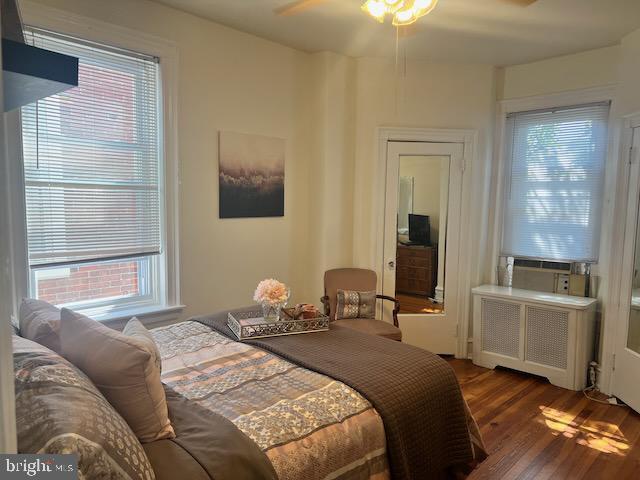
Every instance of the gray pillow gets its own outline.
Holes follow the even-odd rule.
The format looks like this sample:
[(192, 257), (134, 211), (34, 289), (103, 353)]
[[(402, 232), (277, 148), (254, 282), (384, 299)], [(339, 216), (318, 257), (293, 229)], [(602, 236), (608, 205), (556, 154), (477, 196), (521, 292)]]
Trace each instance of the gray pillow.
[(370, 319), (375, 318), (375, 312), (376, 292), (372, 291), (362, 292), (338, 289), (337, 294), (336, 314), (335, 319), (364, 318)]
[(140, 441), (144, 443), (164, 439), (174, 438), (175, 434), (170, 422), (164, 388), (161, 382), (159, 353), (152, 336), (135, 317), (130, 320), (121, 333), (79, 313), (63, 308), (61, 314), (61, 335), (62, 355), (86, 374), (129, 425)]
[(13, 356), (15, 376), (16, 417), (18, 436), (18, 453), (76, 454), (78, 460), (79, 478), (129, 478), (135, 480), (153, 480), (155, 476), (149, 461), (140, 443), (127, 424), (85, 375), (76, 367), (51, 350), (32, 341), (13, 335)]
[(44, 301), (35, 299), (28, 299), (26, 298), (22, 300), (19, 311), (19, 320), (20, 336), (36, 342), (58, 353), (61, 353), (60, 334), (60, 309)]

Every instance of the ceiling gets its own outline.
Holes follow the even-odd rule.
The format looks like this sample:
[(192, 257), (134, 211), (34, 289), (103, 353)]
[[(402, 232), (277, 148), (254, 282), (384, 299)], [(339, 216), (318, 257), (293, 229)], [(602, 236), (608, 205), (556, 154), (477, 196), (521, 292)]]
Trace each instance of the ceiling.
[[(640, 0), (540, 0), (527, 7), (517, 6), (506, 0), (440, 0), (435, 10), (408, 28), (401, 40), (401, 51), (406, 53), (407, 58), (462, 63), (479, 63), (503, 66), (524, 63), (616, 44), (626, 34), (640, 27)], [(273, 9), (288, 4), (292, 0), (153, 0), (173, 7), (258, 36), (308, 52), (331, 51), (356, 57), (365, 56), (394, 56), (396, 32), (389, 22), (381, 25), (360, 10), (361, 0), (327, 0), (294, 16), (276, 16)]]

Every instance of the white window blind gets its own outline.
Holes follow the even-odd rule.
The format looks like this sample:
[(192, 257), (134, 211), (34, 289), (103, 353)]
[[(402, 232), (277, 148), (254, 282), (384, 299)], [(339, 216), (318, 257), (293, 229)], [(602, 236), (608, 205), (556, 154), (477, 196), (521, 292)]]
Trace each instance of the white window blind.
[(502, 255), (557, 260), (595, 262), (598, 258), (605, 159), (607, 150), (607, 128), (609, 113), (609, 102), (557, 109), (517, 113), (509, 116), (507, 124), (507, 157), (510, 165), (506, 186), (506, 203), (502, 247)]
[(32, 268), (107, 259), (159, 254), (161, 247), (161, 214), (159, 126), (159, 88), (158, 65), (155, 58), (119, 50), (33, 29), (26, 29), (27, 42), (46, 49), (79, 57), (79, 86), (22, 108), (23, 144), (29, 260)]

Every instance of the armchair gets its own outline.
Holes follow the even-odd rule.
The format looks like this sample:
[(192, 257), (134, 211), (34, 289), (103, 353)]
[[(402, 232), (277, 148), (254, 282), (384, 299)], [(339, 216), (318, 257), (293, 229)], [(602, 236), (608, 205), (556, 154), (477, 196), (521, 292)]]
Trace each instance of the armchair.
[(399, 327), (398, 316), (400, 309), (400, 304), (398, 300), (389, 296), (377, 294), (376, 299), (394, 302), (394, 308), (392, 313), (393, 325), (382, 320), (360, 318), (354, 319), (335, 319), (338, 289), (362, 291), (375, 291), (377, 286), (377, 274), (371, 270), (353, 268), (332, 269), (325, 272), (324, 287), (325, 295), (320, 299), (324, 307), (325, 314), (329, 316), (331, 321), (346, 327), (399, 341), (402, 339), (402, 333)]

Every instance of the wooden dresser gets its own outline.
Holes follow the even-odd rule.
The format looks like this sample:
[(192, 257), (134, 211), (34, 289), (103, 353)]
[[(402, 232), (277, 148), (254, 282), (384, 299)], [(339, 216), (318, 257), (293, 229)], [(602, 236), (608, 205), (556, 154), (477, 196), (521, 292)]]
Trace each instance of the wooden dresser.
[(396, 291), (402, 293), (433, 297), (437, 281), (437, 247), (427, 246), (409, 246), (398, 244), (397, 249), (396, 274)]

